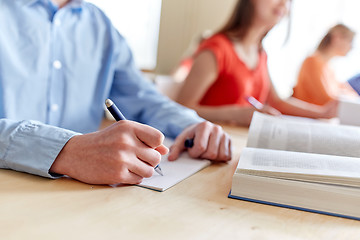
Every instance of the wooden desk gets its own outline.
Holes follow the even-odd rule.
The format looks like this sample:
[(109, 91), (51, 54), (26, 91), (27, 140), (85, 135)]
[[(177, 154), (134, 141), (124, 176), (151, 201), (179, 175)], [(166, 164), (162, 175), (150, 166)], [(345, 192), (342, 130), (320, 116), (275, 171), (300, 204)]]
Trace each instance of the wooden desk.
[(116, 187), (87, 185), (71, 179), (64, 179), (53, 180), (8, 170), (0, 170), (0, 239), (160, 239), (319, 239), (360, 239), (360, 222), (346, 219), (259, 204), (227, 198), (231, 185), (231, 181), (241, 150), (246, 145), (247, 132), (246, 128), (223, 127), (232, 137), (235, 154), (232, 161), (227, 164), (214, 164), (162, 193), (134, 186)]

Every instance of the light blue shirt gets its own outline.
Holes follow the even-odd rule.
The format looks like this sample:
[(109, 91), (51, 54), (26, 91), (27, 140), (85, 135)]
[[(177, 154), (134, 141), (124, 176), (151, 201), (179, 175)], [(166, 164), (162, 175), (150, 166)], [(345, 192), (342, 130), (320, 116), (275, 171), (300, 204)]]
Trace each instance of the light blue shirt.
[(48, 171), (58, 154), (69, 139), (76, 134), (92, 132), (98, 129), (103, 118), (104, 100), (111, 97), (128, 119), (148, 124), (158, 129), (168, 136), (175, 137), (187, 126), (202, 121), (194, 111), (184, 108), (158, 93), (152, 83), (145, 79), (135, 65), (131, 52), (125, 40), (115, 29), (108, 18), (94, 5), (78, 0), (72, 1), (60, 10), (48, 0), (0, 0), (0, 167), (49, 177), (53, 177)]

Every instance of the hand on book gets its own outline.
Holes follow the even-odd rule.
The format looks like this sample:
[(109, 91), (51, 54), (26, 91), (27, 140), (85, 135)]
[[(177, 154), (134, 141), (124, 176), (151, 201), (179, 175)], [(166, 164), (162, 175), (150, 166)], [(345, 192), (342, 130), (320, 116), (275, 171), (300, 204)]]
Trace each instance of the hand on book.
[(322, 107), (323, 109), (319, 118), (332, 118), (337, 117), (338, 108), (339, 102), (338, 100), (333, 100), (331, 101)]
[(274, 108), (269, 105), (266, 105), (266, 104), (260, 109), (258, 109), (259, 112), (275, 116), (280, 116), (282, 115), (281, 112)]

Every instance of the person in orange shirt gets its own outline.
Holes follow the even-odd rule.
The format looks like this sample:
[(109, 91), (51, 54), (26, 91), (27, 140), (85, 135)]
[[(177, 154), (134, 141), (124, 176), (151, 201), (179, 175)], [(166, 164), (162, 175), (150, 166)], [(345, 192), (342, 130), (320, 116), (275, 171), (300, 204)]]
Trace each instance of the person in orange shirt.
[(293, 98), (286, 100), (281, 99), (277, 94), (270, 80), (267, 67), (267, 56), (262, 46), (262, 40), (270, 29), (289, 13), (290, 0), (239, 0), (230, 19), (220, 31), (201, 43), (195, 56), (194, 63), (178, 95), (178, 102), (197, 111), (199, 115), (211, 121), (230, 122), (240, 125), (249, 125), (255, 109), (247, 102), (246, 98), (251, 96), (264, 103), (263, 107), (258, 111), (274, 115), (284, 114), (316, 118), (330, 118), (335, 116), (337, 103), (333, 102), (323, 107), (307, 103)]
[(299, 73), (297, 83), (293, 90), (293, 97), (300, 99), (307, 102), (319, 105), (323, 105), (333, 100), (337, 100), (339, 96), (344, 95), (358, 97), (355, 91), (346, 83), (341, 83), (337, 80), (333, 71), (329, 65), (331, 59), (337, 56), (346, 56), (352, 47), (352, 43), (355, 33), (346, 26), (342, 24), (338, 24), (331, 28), (321, 41), (315, 52), (311, 56), (307, 57), (303, 63)]

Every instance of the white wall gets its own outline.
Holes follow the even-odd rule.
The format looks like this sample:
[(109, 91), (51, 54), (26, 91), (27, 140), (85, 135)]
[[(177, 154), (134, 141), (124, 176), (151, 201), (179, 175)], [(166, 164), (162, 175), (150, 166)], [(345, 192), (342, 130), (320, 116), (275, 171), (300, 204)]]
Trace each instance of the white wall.
[[(360, 1), (356, 0), (292, 0), (291, 29), (291, 33), (290, 38), (286, 45), (283, 45), (287, 28), (287, 20), (283, 21), (272, 30), (264, 41), (264, 46), (268, 54), (269, 71), (274, 84), (278, 92), (281, 96), (286, 97), (292, 94), (292, 88), (296, 82), (298, 72), (304, 58), (315, 50), (320, 41), (330, 27), (340, 22), (346, 24), (360, 35), (360, 16), (359, 12), (360, 6)], [(360, 72), (360, 38), (358, 35), (354, 41), (354, 47), (347, 57), (336, 59), (332, 61), (332, 65), (339, 80), (344, 81), (356, 73)]]
[(156, 72), (162, 74), (169, 74), (178, 63), (184, 53), (188, 48), (194, 38), (198, 37), (205, 30), (216, 30), (222, 26), (231, 12), (236, 0), (163, 0), (162, 6), (160, 28), (157, 67)]
[[(276, 26), (268, 35), (264, 42), (264, 46), (268, 54), (269, 71), (273, 82), (280, 96), (286, 97), (292, 94), (292, 88), (296, 81), (299, 68), (305, 57), (313, 52), (320, 40), (331, 26), (341, 22), (347, 25), (360, 34), (360, 13), (359, 15), (360, 4), (360, 0), (292, 0), (291, 27), (290, 37), (285, 46), (284, 43), (288, 25), (287, 19)], [(162, 8), (158, 55), (157, 73), (167, 74), (172, 70), (188, 47), (194, 36), (198, 36), (201, 32), (207, 29), (216, 30), (228, 19), (236, 0), (164, 0)], [(344, 81), (356, 73), (360, 72), (360, 36), (356, 36), (354, 43), (354, 47), (347, 57), (334, 60), (332, 65), (339, 80)]]
[(102, 9), (109, 17), (114, 25), (118, 30), (127, 40), (133, 53), (137, 66), (142, 69), (152, 70), (155, 69), (157, 60), (157, 52), (159, 31), (161, 7), (162, 0), (87, 0), (93, 3)]
[[(156, 74), (168, 74), (172, 71), (188, 48), (194, 38), (199, 36), (205, 29), (216, 30), (220, 28), (228, 18), (237, 0), (114, 0), (89, 0), (102, 8), (110, 17), (114, 24), (127, 39), (134, 52), (136, 62), (140, 68), (151, 69), (156, 68)], [(292, 16), (290, 40), (283, 46), (287, 28), (287, 22), (283, 21), (272, 30), (264, 41), (264, 45), (269, 57), (269, 69), (272, 80), (280, 95), (286, 97), (290, 95), (303, 59), (314, 50), (323, 36), (331, 26), (339, 22), (344, 23), (360, 34), (360, 0), (292, 0)], [(335, 60), (332, 64), (340, 81), (344, 81), (360, 71), (360, 36), (356, 36), (353, 49), (347, 57)], [(161, 8), (161, 20), (160, 17), (160, 6)]]

